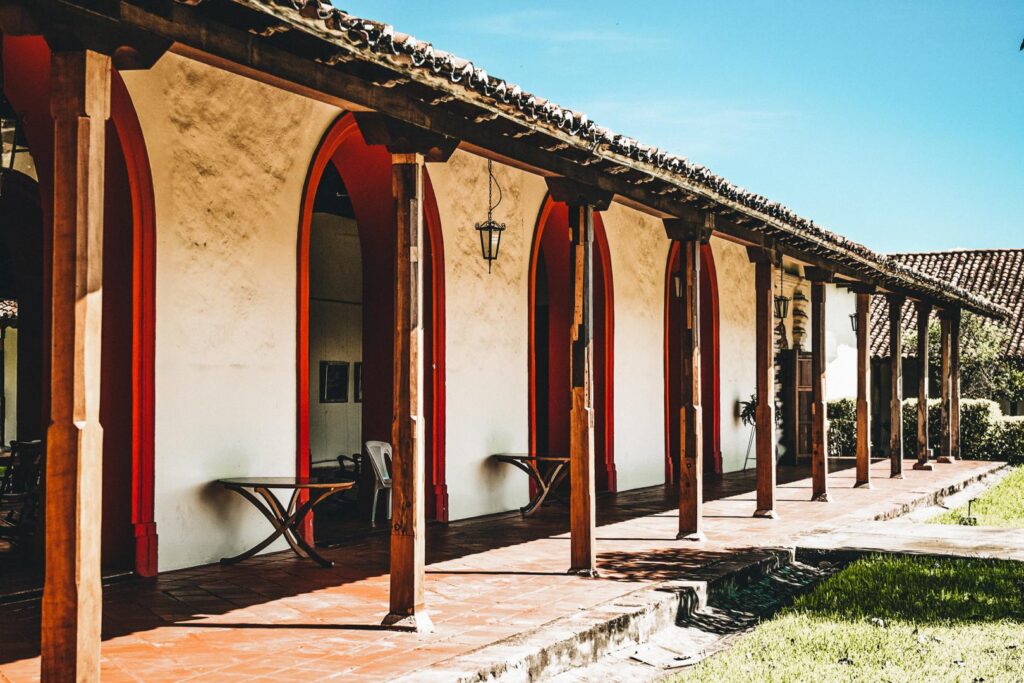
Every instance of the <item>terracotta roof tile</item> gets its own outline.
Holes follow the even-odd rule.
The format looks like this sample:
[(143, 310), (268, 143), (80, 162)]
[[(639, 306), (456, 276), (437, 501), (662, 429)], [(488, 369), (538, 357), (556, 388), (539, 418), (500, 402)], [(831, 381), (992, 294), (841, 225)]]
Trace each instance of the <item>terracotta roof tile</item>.
[[(1010, 311), (1010, 316), (997, 324), (1008, 332), (1009, 338), (1006, 353), (1011, 356), (1024, 357), (1024, 249), (990, 249), (894, 254), (893, 259), (913, 268), (972, 292)], [(871, 349), (874, 356), (888, 356), (889, 324), (885, 297), (875, 296), (871, 308)], [(903, 308), (901, 315), (904, 334), (916, 329), (916, 310), (909, 301)]]

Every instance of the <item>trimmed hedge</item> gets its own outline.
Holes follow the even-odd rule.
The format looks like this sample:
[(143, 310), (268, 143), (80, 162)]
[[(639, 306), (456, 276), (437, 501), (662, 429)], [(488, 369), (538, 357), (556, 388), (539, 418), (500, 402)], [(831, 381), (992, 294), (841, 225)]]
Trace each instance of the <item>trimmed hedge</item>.
[[(968, 459), (991, 460), (1004, 460), (1014, 464), (1024, 464), (1024, 417), (1003, 416), (998, 403), (982, 399), (962, 399), (961, 404), (961, 457)], [(828, 403), (829, 431), (829, 453), (831, 457), (850, 456), (855, 454), (856, 415), (855, 402), (849, 398)], [(908, 399), (903, 402), (903, 432), (905, 457), (912, 458), (916, 452), (917, 414), (917, 399)], [(929, 443), (936, 451), (939, 446), (941, 411), (940, 400), (934, 399), (928, 401), (929, 425)]]

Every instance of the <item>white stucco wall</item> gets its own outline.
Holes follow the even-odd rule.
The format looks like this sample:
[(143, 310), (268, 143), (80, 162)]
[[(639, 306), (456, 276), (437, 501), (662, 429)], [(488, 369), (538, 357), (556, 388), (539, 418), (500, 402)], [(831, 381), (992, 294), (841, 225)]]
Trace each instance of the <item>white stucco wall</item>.
[(480, 253), (479, 238), (474, 226), (486, 213), (487, 171), (486, 160), (458, 150), (447, 163), (427, 166), (441, 219), (445, 253), (446, 339), (446, 470), (451, 520), (509, 510), (524, 505), (528, 499), (528, 482), (519, 470), (489, 461), (488, 455), (499, 452), (526, 452), (529, 447), (528, 398), (528, 270), (534, 225), (546, 191), (544, 179), (495, 163), (494, 173), (502, 188), (503, 200), (494, 218), (506, 225), (498, 258), (489, 274)]
[(295, 468), (296, 239), (302, 188), (315, 146), (337, 112), (330, 107), (169, 53), (151, 70), (123, 74), (139, 116), (153, 171), (157, 228), (156, 379), (156, 516), (160, 571), (210, 562), (245, 549), (264, 537), (270, 528), (261, 515), (241, 498), (210, 483), (217, 478), (249, 475), (294, 475)]
[(827, 285), (826, 298), (826, 383), (825, 394), (827, 402), (844, 398), (856, 398), (857, 388), (857, 373), (856, 336), (850, 322), (850, 315), (854, 313), (856, 308), (856, 295), (848, 290), (838, 288), (833, 285)]
[(756, 354), (754, 333), (755, 307), (755, 289), (754, 266), (750, 262), (744, 247), (720, 238), (712, 238), (711, 245), (714, 256), (718, 280), (719, 303), (721, 441), (723, 472), (742, 470), (750, 429), (742, 425), (738, 417), (737, 401), (748, 400), (755, 391), (756, 375)]
[(614, 453), (619, 491), (663, 483), (665, 478), (664, 351), (666, 266), (670, 244), (661, 220), (614, 202), (602, 216), (611, 255), (614, 298)]

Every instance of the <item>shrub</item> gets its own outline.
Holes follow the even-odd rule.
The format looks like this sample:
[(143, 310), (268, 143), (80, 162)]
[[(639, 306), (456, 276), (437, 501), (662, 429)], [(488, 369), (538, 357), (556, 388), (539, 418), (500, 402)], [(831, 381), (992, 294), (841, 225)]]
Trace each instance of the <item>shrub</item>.
[(961, 448), (961, 457), (969, 459), (996, 459), (988, 451), (988, 444), (995, 423), (1003, 417), (998, 403), (983, 399), (962, 399), (961, 404), (960, 424)]
[(1002, 417), (994, 422), (986, 438), (986, 459), (1005, 460), (1014, 465), (1024, 463), (1024, 420), (1012, 417)]
[(851, 399), (841, 399), (827, 403), (827, 416), (829, 421), (828, 434), (828, 445), (829, 457), (854, 456), (856, 451), (856, 402)]

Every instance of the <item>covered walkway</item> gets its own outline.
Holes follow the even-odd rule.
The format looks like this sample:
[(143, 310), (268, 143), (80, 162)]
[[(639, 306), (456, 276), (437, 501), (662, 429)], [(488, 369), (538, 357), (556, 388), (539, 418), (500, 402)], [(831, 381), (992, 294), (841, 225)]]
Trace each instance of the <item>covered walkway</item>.
[[(527, 521), (511, 514), (430, 527), (427, 536), (427, 603), (436, 630), (428, 635), (383, 630), (378, 624), (388, 608), (388, 537), (382, 534), (324, 551), (337, 565), (325, 570), (283, 551), (229, 567), (213, 565), (163, 574), (153, 579), (130, 579), (105, 587), (102, 657), (103, 681), (250, 680), (264, 675), (279, 680), (384, 680), (427, 667), (661, 581), (682, 579), (706, 564), (728, 558), (733, 549), (788, 545), (797, 535), (892, 514), (990, 472), (995, 464), (963, 461), (942, 465), (930, 472), (905, 467), (905, 479), (888, 479), (889, 461), (874, 463), (874, 489), (854, 489), (854, 469), (839, 469), (829, 476), (833, 503), (812, 502), (808, 469), (782, 467), (779, 471), (778, 520), (751, 517), (755, 502), (753, 470), (706, 482), (706, 543), (676, 541), (678, 526), (675, 491), (660, 487), (599, 497), (597, 550), (600, 579), (567, 576), (568, 520), (567, 508), (552, 504)], [(0, 605), (0, 681), (38, 680), (39, 601)]]

